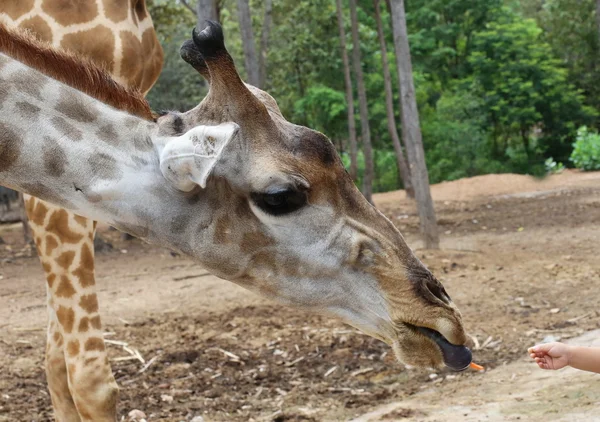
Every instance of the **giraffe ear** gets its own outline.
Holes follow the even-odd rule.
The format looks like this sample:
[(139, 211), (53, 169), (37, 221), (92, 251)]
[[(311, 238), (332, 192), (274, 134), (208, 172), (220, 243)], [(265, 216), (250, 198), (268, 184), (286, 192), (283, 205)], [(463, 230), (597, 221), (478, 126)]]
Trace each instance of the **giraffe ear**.
[(160, 156), (160, 166), (163, 176), (179, 190), (186, 192), (193, 190), (198, 185), (202, 188), (206, 187), (207, 180), (222, 154), (225, 147), (239, 130), (239, 126), (233, 123), (225, 123), (217, 126), (197, 126), (180, 137), (169, 138)]

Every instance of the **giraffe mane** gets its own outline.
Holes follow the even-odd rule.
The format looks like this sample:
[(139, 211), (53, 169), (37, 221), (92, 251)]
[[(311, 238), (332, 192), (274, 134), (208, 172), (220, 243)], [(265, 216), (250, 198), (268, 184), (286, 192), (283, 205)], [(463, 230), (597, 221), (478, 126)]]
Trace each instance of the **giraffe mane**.
[(63, 83), (104, 103), (111, 106), (150, 121), (155, 120), (155, 116), (148, 103), (139, 91), (126, 88), (115, 81), (110, 74), (90, 61), (85, 57), (74, 53), (56, 49), (49, 44), (39, 40), (28, 31), (8, 29), (5, 25), (0, 23), (0, 52), (5, 54), (59, 82)]

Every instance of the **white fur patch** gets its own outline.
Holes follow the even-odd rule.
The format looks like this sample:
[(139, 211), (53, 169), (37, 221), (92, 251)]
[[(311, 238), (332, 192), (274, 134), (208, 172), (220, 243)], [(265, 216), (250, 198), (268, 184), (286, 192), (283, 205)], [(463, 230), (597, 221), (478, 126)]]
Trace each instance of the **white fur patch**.
[(168, 139), (160, 157), (160, 168), (165, 178), (179, 190), (186, 192), (193, 190), (196, 184), (205, 189), (207, 180), (223, 151), (225, 147), (238, 131), (239, 126), (233, 123), (226, 123), (216, 126), (197, 126), (181, 136)]

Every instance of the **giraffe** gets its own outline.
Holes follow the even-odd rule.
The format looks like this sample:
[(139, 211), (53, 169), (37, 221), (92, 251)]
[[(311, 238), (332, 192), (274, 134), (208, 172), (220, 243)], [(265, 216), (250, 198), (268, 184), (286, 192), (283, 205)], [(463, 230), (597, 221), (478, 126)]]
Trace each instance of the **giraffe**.
[[(76, 2), (63, 0), (5, 0), (0, 3), (0, 23), (29, 31), (38, 38), (57, 48), (76, 52), (88, 58), (111, 74), (115, 80), (123, 85), (136, 88), (145, 93), (150, 89), (157, 79), (162, 67), (163, 53), (154, 30), (152, 20), (146, 8), (145, 0), (81, 0)], [(68, 265), (69, 260), (74, 258), (85, 244), (86, 250), (86, 277), (90, 286), (94, 284), (94, 260), (93, 239), (95, 231), (95, 223), (72, 214), (54, 205), (25, 195), (26, 211), (47, 281), (49, 322), (47, 331), (46, 370), (50, 393), (57, 419), (63, 421), (80, 421), (78, 414), (85, 415), (80, 390), (91, 388), (76, 379), (68, 380), (65, 356), (75, 349), (75, 342), (65, 342), (65, 334), (58, 320), (55, 294), (61, 297), (64, 304), (68, 304), (67, 292), (50, 288), (55, 279), (72, 281), (79, 276)], [(117, 388), (109, 367), (103, 369), (104, 383), (95, 383), (93, 388), (98, 388), (97, 397), (86, 404), (90, 411), (99, 416), (101, 407), (109, 418), (114, 412), (116, 392)], [(102, 329), (100, 316), (96, 315), (88, 321), (89, 331), (98, 334)], [(40, 210), (46, 210), (50, 214), (61, 216), (60, 221), (40, 219)], [(73, 236), (73, 224), (84, 234)], [(88, 298), (93, 292), (93, 286), (87, 289)], [(41, 240), (45, 238), (52, 239), (43, 246)], [(106, 355), (102, 352), (98, 358), (105, 361)], [(88, 375), (80, 370), (82, 380)], [(81, 363), (71, 362), (75, 367)]]
[[(417, 258), (394, 225), (361, 195), (344, 168), (331, 142), (321, 133), (285, 121), (274, 99), (263, 91), (243, 83), (225, 47), (221, 26), (213, 22), (182, 45), (181, 56), (209, 81), (209, 94), (197, 107), (185, 113), (173, 112), (154, 118), (143, 98), (127, 91), (89, 64), (65, 53), (59, 53), (12, 32), (0, 32), (0, 172), (0, 184), (49, 201), (88, 218), (106, 222), (141, 239), (170, 248), (192, 258), (214, 274), (281, 303), (331, 315), (390, 345), (399, 361), (419, 367), (447, 366), (455, 370), (463, 370), (472, 362), (461, 314), (440, 282)], [(91, 360), (101, 351), (101, 333), (91, 334), (81, 321), (90, 325), (97, 314), (97, 298), (84, 290), (77, 307), (70, 307), (56, 294), (57, 322), (66, 334), (62, 341), (75, 344), (67, 355), (67, 377), (103, 363), (95, 359), (73, 368), (68, 363), (83, 353), (91, 353)], [(73, 296), (74, 284), (88, 286), (83, 270), (75, 282), (54, 279), (51, 287)], [(85, 247), (67, 262), (78, 271), (85, 269)], [(34, 212), (41, 220), (55, 219), (58, 226), (66, 218), (41, 209)], [(81, 415), (82, 419), (101, 420), (96, 414)], [(85, 235), (73, 225), (72, 237)], [(46, 248), (51, 235), (39, 241)]]

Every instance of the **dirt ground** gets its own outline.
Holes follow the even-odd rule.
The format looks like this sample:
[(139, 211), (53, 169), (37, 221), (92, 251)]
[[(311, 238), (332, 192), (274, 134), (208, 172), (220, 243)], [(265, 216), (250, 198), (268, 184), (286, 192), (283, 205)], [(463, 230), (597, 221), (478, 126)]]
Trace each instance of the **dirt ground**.
[[(485, 373), (416, 370), (396, 364), (387, 346), (333, 320), (278, 306), (209, 274), (186, 259), (136, 241), (121, 241), (117, 233), (104, 228), (100, 234), (115, 247), (99, 254), (97, 272), (100, 298), (114, 371), (121, 388), (120, 413), (126, 418), (131, 409), (143, 410), (149, 421), (188, 421), (200, 415), (207, 421), (370, 421), (415, 420), (440, 421), (463, 420), (600, 420), (600, 377), (568, 370), (557, 373), (539, 370), (526, 360), (526, 348), (539, 341), (558, 339), (592, 343), (600, 336), (600, 295), (600, 173), (568, 172), (540, 181), (518, 175), (490, 175), (437, 185), (432, 188), (443, 239), (441, 251), (421, 250), (415, 206), (400, 191), (376, 196), (377, 205), (395, 222), (419, 256), (441, 280), (463, 313), (465, 323), (475, 342), (474, 359), (488, 368)], [(49, 421), (52, 416), (43, 368), (45, 329), (44, 291), (40, 264), (23, 244), (18, 226), (2, 226), (0, 252), (0, 421)], [(138, 350), (142, 360), (134, 358), (123, 346), (123, 341), (129, 350)]]

